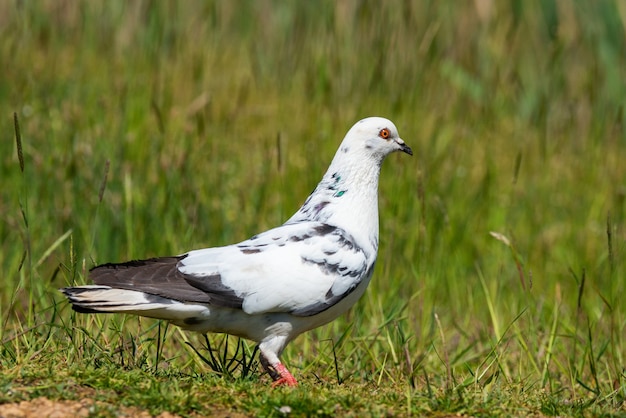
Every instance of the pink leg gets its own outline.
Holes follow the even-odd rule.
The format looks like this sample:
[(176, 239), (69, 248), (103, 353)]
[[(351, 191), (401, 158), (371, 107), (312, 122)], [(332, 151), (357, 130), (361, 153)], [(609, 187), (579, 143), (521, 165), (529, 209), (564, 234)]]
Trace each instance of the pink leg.
[(275, 371), (279, 374), (279, 378), (274, 381), (271, 387), (284, 386), (289, 386), (293, 387), (298, 385), (298, 384), (295, 378), (282, 363), (279, 363), (274, 366)]
[(269, 362), (261, 352), (260, 358), (261, 364), (271, 377), (274, 381), (271, 387), (284, 386), (297, 386), (297, 382), (295, 378), (288, 370), (280, 361), (274, 365), (270, 365)]

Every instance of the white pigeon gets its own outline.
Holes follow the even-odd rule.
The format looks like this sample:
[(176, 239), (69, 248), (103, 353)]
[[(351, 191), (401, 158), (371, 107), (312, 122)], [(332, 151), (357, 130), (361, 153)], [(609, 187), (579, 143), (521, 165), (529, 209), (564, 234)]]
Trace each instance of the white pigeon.
[(400, 150), (412, 156), (412, 151), (399, 136), (395, 126), (389, 119), (370, 117), (357, 122), (347, 133), (325, 175), (301, 208), (284, 224), (237, 244), (191, 251), (180, 255), (96, 266), (89, 272), (94, 284), (60, 289), (79, 313), (126, 313), (167, 320), (185, 329), (205, 333), (209, 332), (226, 333), (252, 340), (259, 344), (261, 363), (277, 385), (295, 386), (298, 382), (278, 358), (287, 344), (301, 333), (332, 321), (351, 307), (363, 294), (371, 278), (377, 255), (379, 234), (377, 190), (381, 164), (388, 154)]

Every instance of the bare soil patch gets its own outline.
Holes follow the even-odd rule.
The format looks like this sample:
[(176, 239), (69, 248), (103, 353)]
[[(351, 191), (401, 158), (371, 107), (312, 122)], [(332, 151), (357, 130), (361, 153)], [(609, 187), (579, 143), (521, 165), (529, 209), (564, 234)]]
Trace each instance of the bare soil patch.
[[(93, 400), (89, 398), (81, 399), (80, 401), (68, 400), (51, 400), (45, 397), (41, 397), (30, 400), (0, 405), (0, 418), (44, 418), (87, 417), (96, 415), (122, 417), (123, 418), (152, 418), (153, 416), (147, 411), (132, 407), (126, 407)], [(228, 417), (237, 418), (248, 416), (240, 413), (233, 413), (224, 409), (216, 409), (212, 412), (212, 416), (224, 418)], [(156, 418), (178, 418), (178, 415), (167, 412), (163, 412), (156, 416)]]

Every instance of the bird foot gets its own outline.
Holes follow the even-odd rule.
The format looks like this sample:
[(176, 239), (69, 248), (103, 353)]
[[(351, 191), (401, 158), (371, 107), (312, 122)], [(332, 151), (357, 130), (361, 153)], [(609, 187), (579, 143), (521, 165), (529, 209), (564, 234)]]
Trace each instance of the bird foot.
[(282, 363), (278, 362), (276, 365), (271, 366), (265, 357), (266, 356), (260, 355), (261, 364), (263, 367), (274, 381), (271, 387), (286, 386), (297, 386), (298, 384), (295, 378)]
[(298, 385), (297, 381), (295, 378), (282, 363), (278, 363), (273, 367), (275, 371), (278, 375), (278, 378), (273, 382), (272, 387), (284, 386), (288, 386), (293, 387)]

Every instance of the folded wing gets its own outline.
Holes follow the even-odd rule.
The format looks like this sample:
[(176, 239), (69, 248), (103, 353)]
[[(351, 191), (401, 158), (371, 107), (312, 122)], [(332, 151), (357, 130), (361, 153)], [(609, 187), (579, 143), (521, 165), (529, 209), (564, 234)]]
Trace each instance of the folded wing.
[[(242, 308), (246, 313), (283, 312), (304, 316), (316, 314), (328, 308), (351, 292), (369, 272), (368, 257), (347, 233), (339, 228), (317, 222), (305, 222), (280, 226), (239, 244), (219, 249), (209, 249), (190, 252), (179, 264), (179, 269), (188, 283), (209, 293), (229, 289), (242, 300)], [(214, 272), (219, 272), (220, 280), (206, 280)]]
[(236, 245), (193, 251), (177, 257), (158, 258), (118, 264), (107, 264), (94, 268), (91, 272), (91, 277), (96, 284), (137, 291), (185, 302), (200, 303), (243, 310), (247, 313), (283, 312), (301, 316), (315, 315), (329, 308), (351, 292), (371, 271), (374, 263), (344, 230), (317, 222), (304, 222), (284, 225), (268, 231)]

